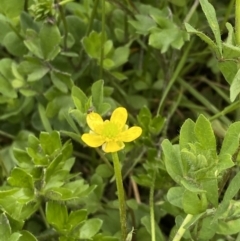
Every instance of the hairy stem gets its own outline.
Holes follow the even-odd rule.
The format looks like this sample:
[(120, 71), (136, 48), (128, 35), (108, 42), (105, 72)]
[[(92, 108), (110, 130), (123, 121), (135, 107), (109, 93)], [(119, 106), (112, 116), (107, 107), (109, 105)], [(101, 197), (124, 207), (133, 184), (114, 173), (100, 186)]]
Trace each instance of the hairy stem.
[(152, 185), (150, 189), (149, 201), (150, 211), (150, 215), (151, 231), (151, 241), (156, 241), (155, 223), (154, 206), (154, 190), (156, 175), (156, 174), (154, 171)]
[(119, 203), (120, 221), (121, 227), (122, 241), (125, 241), (126, 239), (127, 233), (127, 229), (126, 220), (127, 222), (126, 213), (126, 206), (125, 201), (123, 184), (121, 171), (121, 167), (118, 156), (117, 152), (113, 152), (115, 153), (112, 153), (112, 157), (114, 166), (114, 169), (116, 181), (118, 196)]

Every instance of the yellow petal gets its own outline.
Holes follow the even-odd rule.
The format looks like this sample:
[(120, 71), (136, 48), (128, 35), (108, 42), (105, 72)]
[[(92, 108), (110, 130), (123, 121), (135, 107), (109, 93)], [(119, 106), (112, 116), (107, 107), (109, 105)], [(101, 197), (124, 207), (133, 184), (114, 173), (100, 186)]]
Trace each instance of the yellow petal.
[(123, 142), (119, 142), (111, 141), (109, 142), (107, 142), (103, 144), (102, 148), (104, 152), (108, 153), (112, 152), (116, 152), (124, 148), (124, 146), (125, 146)]
[(83, 134), (81, 138), (82, 138), (82, 139), (88, 146), (93, 147), (97, 147), (101, 146), (104, 142), (104, 140), (100, 135), (92, 134)]
[(125, 108), (121, 107), (117, 108), (116, 108), (113, 112), (111, 116), (110, 121), (111, 122), (116, 124), (121, 131), (123, 127), (124, 128), (125, 125), (127, 120), (127, 110)]
[(93, 130), (95, 133), (100, 134), (102, 125), (103, 125), (103, 120), (101, 116), (98, 114), (93, 112), (89, 114), (88, 114), (86, 119), (87, 123), (91, 130)]
[(133, 127), (132, 127), (127, 130), (120, 133), (118, 137), (119, 140), (125, 142), (130, 142), (138, 138), (142, 133), (142, 129), (140, 127), (136, 126), (135, 126)]

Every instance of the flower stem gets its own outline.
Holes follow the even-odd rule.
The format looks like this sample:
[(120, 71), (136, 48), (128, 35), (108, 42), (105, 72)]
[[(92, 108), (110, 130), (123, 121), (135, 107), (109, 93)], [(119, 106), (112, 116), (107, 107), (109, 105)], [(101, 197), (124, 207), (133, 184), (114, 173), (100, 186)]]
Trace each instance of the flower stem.
[(100, 79), (104, 78), (103, 77), (103, 67), (104, 55), (104, 51), (105, 35), (105, 0), (103, 0), (101, 1), (102, 5), (102, 26), (101, 41), (101, 46), (100, 61)]
[(151, 231), (151, 239), (152, 241), (156, 241), (155, 224), (154, 207), (154, 190), (156, 175), (155, 171), (154, 170), (152, 185), (150, 189), (149, 201), (150, 211), (150, 215)]
[(117, 152), (113, 152), (115, 153), (112, 153), (113, 165), (114, 163), (114, 169), (116, 181), (118, 195), (119, 205), (120, 219), (121, 227), (122, 241), (125, 241), (127, 234), (127, 229), (126, 220), (127, 222), (126, 213), (126, 208), (125, 201), (123, 184), (121, 171), (121, 167), (118, 156)]
[(175, 236), (172, 241), (177, 241), (181, 240), (181, 239), (184, 234), (186, 230), (184, 227), (193, 217), (193, 215), (189, 214), (185, 217), (185, 218), (183, 222), (177, 232)]
[(240, 0), (236, 0), (235, 9), (235, 28), (236, 44), (239, 45), (240, 45)]

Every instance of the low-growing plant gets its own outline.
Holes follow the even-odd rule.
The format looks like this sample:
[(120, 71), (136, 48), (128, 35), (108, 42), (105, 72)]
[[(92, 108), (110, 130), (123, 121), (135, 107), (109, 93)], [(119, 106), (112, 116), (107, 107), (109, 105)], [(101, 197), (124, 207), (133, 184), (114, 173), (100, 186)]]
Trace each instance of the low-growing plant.
[(239, 110), (240, 0), (222, 1), (197, 0), (193, 1), (180, 0), (150, 1), (125, 0), (1, 0), (0, 7), (0, 179), (0, 241), (77, 241), (82, 240), (105, 241), (167, 241), (192, 240), (205, 241), (240, 240), (240, 218), (239, 191), (240, 187), (239, 160), (239, 136), (240, 131)]

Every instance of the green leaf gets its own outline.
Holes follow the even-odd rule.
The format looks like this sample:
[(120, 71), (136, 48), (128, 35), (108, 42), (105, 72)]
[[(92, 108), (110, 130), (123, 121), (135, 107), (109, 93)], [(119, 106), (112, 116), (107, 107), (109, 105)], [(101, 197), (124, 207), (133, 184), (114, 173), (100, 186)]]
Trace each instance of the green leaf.
[(220, 155), (228, 154), (233, 155), (237, 150), (239, 146), (239, 142), (240, 136), (239, 137), (240, 129), (240, 123), (239, 121), (230, 125), (228, 128), (223, 141), (222, 144), (221, 150), (219, 155), (222, 156)]
[(113, 169), (112, 169), (106, 164), (100, 164), (96, 169), (96, 173), (100, 176), (104, 178), (108, 178), (112, 176), (113, 176)]
[(68, 218), (68, 214), (66, 205), (61, 203), (57, 201), (48, 201), (46, 205), (46, 218), (49, 223), (59, 230), (63, 230)]
[(11, 176), (7, 179), (9, 184), (14, 187), (27, 188), (31, 189), (33, 190), (34, 188), (33, 177), (22, 169), (17, 167), (13, 169), (11, 173)]
[(41, 131), (40, 136), (39, 138), (41, 146), (45, 154), (50, 155), (54, 154), (55, 153), (59, 152), (59, 151), (62, 147), (60, 136), (59, 132), (55, 131), (50, 132), (52, 133), (42, 132)]
[(36, 56), (41, 59), (43, 58), (43, 54), (40, 45), (40, 40), (38, 35), (36, 31), (32, 29), (27, 29), (24, 43), (25, 45), (29, 50), (31, 52)]
[(115, 77), (113, 78), (115, 78), (120, 81), (126, 80), (127, 78), (127, 76), (120, 72), (112, 71), (114, 72), (110, 72), (111, 75)]
[(211, 178), (204, 180), (201, 181), (202, 189), (204, 189), (206, 191), (206, 195), (209, 202), (216, 208), (218, 207), (218, 198), (219, 200), (218, 193), (218, 183), (217, 179), (209, 179)]
[(217, 228), (217, 223), (213, 223), (212, 221), (212, 217), (205, 217), (202, 221), (201, 225), (201, 229), (198, 232), (198, 238), (202, 240), (208, 240), (212, 239), (216, 232)]
[[(226, 25), (226, 27), (228, 31), (227, 41), (226, 39), (225, 43), (223, 41), (223, 45), (225, 44), (229, 44), (231, 45), (233, 44), (235, 39), (234, 40), (235, 36), (234, 29), (231, 23), (227, 22)], [(224, 50), (223, 51), (224, 53)]]
[(232, 61), (227, 61), (228, 60), (224, 61), (220, 61), (218, 62), (218, 66), (221, 72), (228, 83), (229, 84), (231, 85), (238, 70), (238, 66), (237, 63), (236, 63)]
[(179, 31), (179, 29), (174, 27), (175, 28), (166, 29), (162, 29), (158, 31), (151, 34), (150, 33), (149, 40), (149, 45), (153, 47), (161, 50), (161, 53), (165, 53), (169, 48), (170, 46), (174, 48), (179, 49), (183, 46), (184, 42), (182, 32)]
[(87, 210), (83, 209), (81, 210), (73, 211), (70, 213), (68, 218), (67, 225), (69, 229), (70, 230), (75, 228), (80, 224), (86, 220), (87, 216)]
[(226, 190), (224, 195), (223, 202), (233, 199), (238, 192), (240, 188), (240, 172), (238, 172), (232, 179)]
[(95, 82), (94, 82), (91, 88), (92, 96), (92, 101), (93, 105), (96, 109), (97, 113), (99, 110), (99, 108), (103, 101), (103, 90), (104, 82), (103, 80), (99, 80)]
[(219, 220), (218, 222), (218, 226), (216, 231), (218, 234), (227, 235), (232, 235), (240, 232), (240, 219), (237, 219), (233, 220)]
[(12, 74), (12, 60), (3, 58), (3, 59), (0, 60), (0, 93), (5, 96), (8, 97), (12, 98), (16, 98), (17, 96), (16, 92), (12, 86), (10, 80), (14, 78)]
[(60, 51), (60, 49), (59, 45), (61, 41), (61, 36), (58, 27), (55, 25), (50, 24), (48, 23), (44, 23), (41, 29), (39, 34), (40, 40), (40, 45), (42, 50), (43, 56), (45, 60), (53, 60), (57, 55)]
[(205, 194), (201, 194), (201, 197), (199, 194), (190, 192), (191, 191), (186, 190), (183, 195), (183, 208), (185, 212), (185, 213), (189, 214), (193, 214), (194, 215), (199, 214), (205, 211), (207, 207), (207, 203), (205, 199)]
[(105, 115), (106, 113), (110, 111), (111, 107), (112, 106), (108, 103), (101, 103), (99, 107), (98, 113), (101, 115)]
[(195, 130), (195, 124), (191, 119), (187, 119), (183, 124), (181, 127), (180, 131), (180, 135), (179, 140), (180, 148), (181, 150), (185, 148), (189, 148), (189, 144), (191, 143), (195, 143), (196, 141), (195, 133), (194, 128)]
[(209, 0), (200, 0), (200, 3), (203, 11), (206, 17), (210, 27), (215, 37), (216, 42), (220, 53), (220, 56), (222, 56), (222, 45), (220, 29), (218, 22), (218, 19), (217, 19), (215, 10), (213, 6), (207, 1)]
[(221, 56), (221, 53), (220, 55), (219, 50), (215, 43), (211, 40), (208, 36), (192, 27), (190, 24), (186, 23), (185, 22), (185, 27), (187, 31), (187, 32), (196, 34), (199, 37), (210, 46), (219, 57)]
[(8, 240), (9, 241), (19, 241), (19, 239), (22, 235), (18, 232), (16, 232), (12, 234)]
[(226, 59), (232, 59), (240, 57), (240, 48), (237, 46), (235, 46), (231, 44), (223, 43), (223, 55), (225, 56), (222, 56)]
[(9, 53), (15, 56), (20, 57), (26, 54), (27, 54), (27, 49), (22, 41), (19, 37), (15, 32), (9, 32), (5, 37), (3, 41), (3, 45), (4, 45)]
[(223, 198), (223, 200), (216, 211), (215, 215), (214, 216), (213, 222), (214, 222), (219, 219), (228, 208), (230, 203), (230, 200), (233, 199), (238, 192), (240, 188), (240, 173), (237, 173), (233, 178), (228, 186)]
[(8, 241), (10, 237), (11, 233), (11, 227), (8, 219), (5, 213), (1, 213), (3, 214), (0, 214), (0, 236), (2, 240), (4, 240)]
[(201, 145), (201, 147), (205, 150), (216, 150), (216, 140), (211, 124), (207, 118), (202, 115), (200, 115), (197, 120), (195, 126), (195, 134), (198, 141)]
[(153, 118), (150, 125), (149, 129), (152, 134), (159, 135), (159, 134), (161, 131), (163, 127), (165, 122), (165, 118), (164, 118), (161, 116), (157, 116)]
[(27, 153), (27, 152), (20, 149), (14, 148), (13, 151), (14, 156), (16, 159), (20, 167), (32, 167), (33, 165), (33, 163), (31, 159)]
[(116, 49), (115, 48), (114, 55), (113, 53), (112, 59), (114, 63), (114, 68), (116, 68), (122, 65), (128, 61), (129, 53), (130, 55), (130, 50), (128, 46), (122, 46), (124, 47), (120, 47)]
[(24, 230), (20, 232), (22, 236), (20, 238), (18, 241), (37, 241), (36, 237), (28, 231)]
[(218, 173), (220, 173), (225, 170), (234, 166), (235, 164), (232, 159), (232, 155), (231, 155), (227, 153), (223, 153), (225, 154), (220, 154), (219, 156), (219, 160), (217, 165), (217, 169)]
[(162, 143), (162, 148), (164, 155), (164, 162), (168, 173), (175, 182), (179, 183), (181, 177), (185, 176), (186, 174), (186, 169), (183, 165), (180, 154), (180, 149), (178, 145), (172, 145), (169, 140), (165, 139)]
[(86, 52), (91, 58), (95, 58), (98, 59), (100, 58), (101, 44), (101, 33), (98, 34), (98, 33), (94, 31), (93, 30), (87, 38), (86, 36), (82, 39), (82, 43), (84, 48)]
[(87, 220), (81, 228), (80, 230), (80, 234), (79, 238), (82, 239), (91, 239), (100, 229), (102, 225), (102, 220), (100, 219), (95, 218)]
[(178, 207), (182, 209), (183, 208), (182, 203), (184, 191), (185, 189), (182, 187), (171, 187), (168, 192), (167, 195), (167, 200), (173, 205)]
[(151, 111), (145, 106), (143, 106), (140, 111), (137, 117), (138, 122), (144, 127), (147, 129), (150, 124), (152, 117)]
[(236, 98), (240, 92), (240, 70), (238, 70), (236, 74), (237, 75), (235, 75), (230, 87), (230, 99), (232, 103)]
[(205, 193), (206, 191), (200, 188), (197, 184), (192, 181), (194, 180), (189, 180), (186, 178), (182, 178), (180, 182), (187, 190), (193, 193)]
[(85, 106), (88, 101), (88, 99), (84, 92), (79, 88), (77, 86), (73, 86), (71, 92), (71, 96), (75, 105), (77, 109), (83, 113), (86, 112), (85, 107)]
[(39, 103), (38, 106), (38, 111), (43, 125), (46, 131), (51, 132), (52, 130), (51, 124), (50, 123), (46, 115), (46, 111), (44, 107)]
[(84, 126), (86, 125), (86, 115), (88, 114), (84, 113), (84, 114), (80, 111), (76, 109), (73, 110), (72, 109), (69, 113), (78, 124), (78, 125), (83, 127)]
[(2, 12), (8, 17), (11, 19), (13, 19), (18, 18), (20, 14), (24, 7), (24, 0), (14, 1), (16, 0), (1, 0), (1, 12)]
[(64, 80), (70, 81), (71, 83), (70, 75), (59, 72), (53, 71), (51, 73), (51, 79), (55, 87), (61, 91), (61, 92), (66, 93), (68, 92), (68, 88), (64, 82), (66, 81)]
[(141, 95), (131, 95), (127, 97), (127, 101), (130, 106), (135, 109), (141, 109), (143, 105), (144, 106), (148, 106), (148, 102), (146, 98)]
[(155, 27), (156, 27), (156, 23), (154, 21), (150, 16), (146, 16), (138, 14), (136, 14), (135, 17), (137, 21), (133, 20), (130, 20), (129, 23), (136, 29), (136, 33), (143, 35), (147, 35), (152, 28)]
[(28, 58), (27, 60), (20, 63), (19, 68), (21, 71), (27, 75), (28, 75), (27, 80), (27, 81), (32, 82), (41, 80), (49, 71), (49, 67), (48, 67), (43, 63), (39, 60), (35, 58)]

